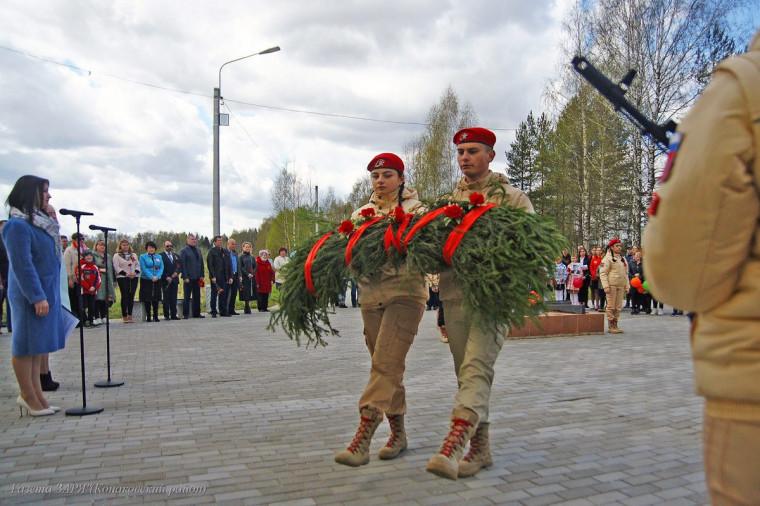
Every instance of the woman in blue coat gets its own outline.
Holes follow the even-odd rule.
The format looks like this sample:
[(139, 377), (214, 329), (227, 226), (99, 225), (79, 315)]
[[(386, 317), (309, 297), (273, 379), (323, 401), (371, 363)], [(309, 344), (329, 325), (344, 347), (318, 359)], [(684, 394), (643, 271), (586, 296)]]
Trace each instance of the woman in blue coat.
[[(145, 245), (146, 252), (139, 257), (139, 263), (141, 268), (139, 297), (144, 306), (147, 322), (159, 322), (158, 309), (158, 305), (161, 298), (161, 277), (164, 270), (164, 266), (160, 254), (156, 254), (157, 247), (155, 243), (149, 240)], [(153, 310), (153, 319), (151, 319), (151, 307)]]
[(60, 280), (61, 248), (58, 224), (45, 213), (50, 197), (48, 180), (29, 175), (19, 178), (5, 203), (10, 207), (9, 220), (1, 230), (9, 257), (8, 295), (13, 314), (12, 363), (20, 390), (16, 403), (27, 410), (32, 416), (52, 415), (60, 409), (49, 404), (42, 391), (40, 380), (40, 355), (57, 351), (64, 347), (66, 337), (75, 324), (76, 319), (63, 311), (60, 298)]

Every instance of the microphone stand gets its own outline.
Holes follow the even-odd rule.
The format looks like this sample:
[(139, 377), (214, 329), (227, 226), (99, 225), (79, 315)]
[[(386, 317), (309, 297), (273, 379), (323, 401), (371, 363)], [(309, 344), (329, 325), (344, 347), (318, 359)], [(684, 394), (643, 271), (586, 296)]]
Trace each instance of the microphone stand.
[(73, 215), (76, 221), (77, 239), (77, 278), (79, 285), (77, 292), (79, 325), (80, 333), (80, 348), (81, 360), (82, 382), (82, 393), (83, 405), (79, 408), (70, 408), (65, 411), (66, 416), (85, 416), (102, 412), (105, 408), (94, 406), (87, 406), (86, 397), (85, 364), (84, 339), (84, 326), (83, 301), (81, 291), (81, 278), (82, 274), (81, 263), (81, 251), (80, 246), (82, 241), (80, 231), (80, 220), (82, 215), (92, 215), (92, 213), (64, 209), (60, 209), (59, 213), (63, 215)]
[[(95, 387), (106, 388), (124, 386), (124, 381), (112, 381), (111, 374), (110, 345), (110, 317), (108, 309), (106, 312), (106, 333), (107, 355), (107, 373), (108, 379), (104, 381), (99, 381), (93, 384)], [(104, 260), (106, 265), (106, 301), (108, 301), (109, 291), (111, 286), (110, 279), (111, 269), (108, 265), (108, 232), (115, 230), (107, 227), (99, 227), (95, 225), (90, 225), (90, 230), (101, 230), (104, 234), (104, 239), (106, 256)]]

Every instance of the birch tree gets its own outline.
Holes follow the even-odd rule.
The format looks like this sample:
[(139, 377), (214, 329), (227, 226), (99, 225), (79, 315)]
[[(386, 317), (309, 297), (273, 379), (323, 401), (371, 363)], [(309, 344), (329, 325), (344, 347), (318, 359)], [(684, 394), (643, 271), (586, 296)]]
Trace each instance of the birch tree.
[(442, 95), (438, 103), (431, 107), (427, 116), (427, 127), (421, 135), (407, 144), (404, 149), (406, 179), (409, 185), (418, 191), (421, 198), (433, 199), (453, 189), (461, 176), (456, 159), (456, 148), (452, 142), (454, 134), (462, 128), (473, 126), (477, 123), (477, 117), (469, 103), (461, 104), (454, 90), (449, 86)]

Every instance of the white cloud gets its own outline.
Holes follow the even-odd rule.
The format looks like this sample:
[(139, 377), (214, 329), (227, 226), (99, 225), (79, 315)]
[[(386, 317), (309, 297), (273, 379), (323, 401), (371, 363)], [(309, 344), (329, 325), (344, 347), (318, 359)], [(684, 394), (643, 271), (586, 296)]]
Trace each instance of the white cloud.
[[(222, 94), (234, 115), (229, 127), (220, 127), (222, 231), (257, 226), (272, 211), (268, 196), (279, 166), (291, 162), (300, 174), (325, 193), (331, 185), (338, 194), (347, 194), (356, 178), (366, 176), (365, 165), (378, 151), (402, 151), (404, 144), (423, 131), (420, 125), (376, 122), (301, 113), (251, 106), (244, 103), (403, 122), (424, 122), (427, 111), (450, 84), (462, 100), (471, 102), (484, 127), (514, 129), (530, 110), (539, 110), (543, 86), (556, 67), (559, 25), (567, 0), (537, 0), (529, 5), (515, 0), (474, 0), (465, 3), (428, 0), (306, 1), (279, 2), (251, 1), (78, 1), (6, 0), (0, 20), (0, 45), (32, 56), (0, 48), (0, 112), (0, 194), (6, 195), (18, 176), (29, 172), (50, 178), (54, 206), (92, 210), (91, 223), (113, 226), (128, 234), (143, 230), (192, 230), (211, 236), (212, 95), (222, 63), (278, 44), (283, 51), (231, 63), (222, 70)], [(496, 167), (502, 167), (511, 132), (500, 131)], [(185, 94), (142, 85), (135, 82), (190, 92)], [(61, 62), (87, 70), (81, 71), (42, 60)]]

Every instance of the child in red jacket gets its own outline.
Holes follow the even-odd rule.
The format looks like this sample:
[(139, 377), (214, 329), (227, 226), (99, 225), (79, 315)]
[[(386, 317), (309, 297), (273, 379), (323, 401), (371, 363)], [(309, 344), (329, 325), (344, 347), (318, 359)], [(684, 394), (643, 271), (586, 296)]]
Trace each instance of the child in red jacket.
[(95, 314), (96, 298), (97, 292), (101, 284), (101, 278), (99, 269), (94, 262), (94, 258), (91, 251), (88, 250), (84, 252), (83, 257), (77, 270), (76, 275), (81, 271), (81, 285), (83, 306), (83, 310), (86, 310), (84, 317), (85, 317), (84, 326), (89, 327), (99, 326), (94, 323)]

